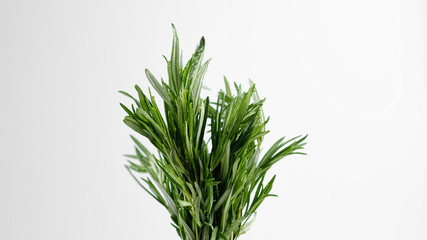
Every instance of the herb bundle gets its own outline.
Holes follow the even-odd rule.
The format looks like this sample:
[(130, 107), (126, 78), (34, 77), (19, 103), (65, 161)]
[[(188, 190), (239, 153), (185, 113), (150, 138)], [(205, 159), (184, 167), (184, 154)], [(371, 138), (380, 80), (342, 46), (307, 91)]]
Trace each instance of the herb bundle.
[(200, 95), (203, 80), (209, 61), (203, 62), (205, 42), (203, 36), (193, 55), (184, 67), (175, 26), (173, 26), (173, 39), (171, 59), (166, 58), (168, 73), (168, 82), (158, 81), (147, 68), (145, 73), (152, 86), (161, 97), (164, 105), (164, 113), (161, 112), (152, 94), (145, 95), (138, 85), (134, 85), (139, 98), (135, 98), (126, 92), (119, 91), (136, 102), (129, 108), (121, 104), (127, 114), (123, 122), (132, 129), (149, 140), (158, 149), (158, 154), (152, 154), (137, 138), (130, 136), (135, 144), (135, 154), (126, 156), (131, 159), (126, 167), (140, 186), (169, 211), (174, 226), (182, 240), (214, 240), (218, 239), (233, 240), (246, 231), (256, 210), (266, 197), (276, 195), (270, 194), (275, 178), (265, 181), (266, 172), (277, 162), (284, 157), (293, 154), (304, 154), (298, 150), (303, 149), (305, 137), (300, 136), (287, 140), (281, 138), (260, 158), (262, 138), (269, 132), (265, 128), (268, 119), (264, 119), (262, 108), (265, 99), (259, 99), (253, 82), (247, 91), (243, 91), (241, 86), (234, 83), (235, 92), (224, 77), (225, 89), (219, 92), (216, 101), (210, 101), (209, 97), (202, 99)]

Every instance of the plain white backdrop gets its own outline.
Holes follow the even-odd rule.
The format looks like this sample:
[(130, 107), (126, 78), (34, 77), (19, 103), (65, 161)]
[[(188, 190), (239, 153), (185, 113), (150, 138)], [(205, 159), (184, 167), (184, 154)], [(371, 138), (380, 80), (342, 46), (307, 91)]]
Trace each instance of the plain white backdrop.
[(350, 1), (335, 0), (261, 1), (52, 1), (12, 1), (2, 0), (0, 7), (0, 239), (14, 240), (23, 239), (52, 240), (65, 239), (179, 239), (171, 226), (168, 213), (137, 185), (125, 170), (123, 154), (132, 152), (131, 131), (121, 122), (124, 115), (118, 102), (130, 103), (116, 91), (123, 90), (133, 93), (133, 85), (137, 83), (146, 91), (148, 84), (143, 69), (148, 68), (158, 77), (168, 76), (162, 54), (169, 56), (172, 38), (171, 22), (176, 24), (186, 59), (190, 56), (201, 36), (206, 36), (206, 58), (212, 58), (204, 83), (213, 90), (202, 93), (213, 96), (223, 86), (222, 75), (247, 87), (249, 77), (256, 83), (260, 95), (267, 98), (264, 111), (271, 119), (268, 128), (272, 131), (265, 139), (265, 149), (283, 135), (290, 137), (308, 133), (307, 156), (290, 157), (281, 161), (271, 170), (278, 175), (273, 190), (280, 197), (267, 199), (261, 206), (251, 230), (240, 239), (339, 240), (381, 239), (396, 240), (427, 240), (427, 2), (420, 0), (372, 0)]

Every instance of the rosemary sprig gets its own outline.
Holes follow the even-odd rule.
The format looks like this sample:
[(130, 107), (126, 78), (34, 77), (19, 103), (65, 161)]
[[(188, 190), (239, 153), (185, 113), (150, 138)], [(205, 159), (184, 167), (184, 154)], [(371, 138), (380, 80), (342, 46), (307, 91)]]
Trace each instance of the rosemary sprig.
[(259, 161), (260, 147), (264, 136), (269, 132), (265, 129), (268, 119), (264, 119), (262, 108), (265, 99), (259, 99), (255, 86), (252, 82), (250, 87), (246, 92), (234, 82), (234, 95), (228, 82), (224, 77), (225, 89), (220, 91), (215, 102), (211, 102), (209, 98), (201, 99), (202, 81), (209, 63), (202, 60), (206, 41), (202, 38), (190, 60), (183, 66), (176, 29), (173, 25), (173, 39), (171, 59), (166, 59), (168, 71), (168, 82), (158, 81), (147, 68), (145, 72), (150, 83), (163, 100), (164, 114), (160, 111), (153, 95), (149, 92), (148, 96), (135, 84), (138, 99), (125, 92), (119, 91), (136, 102), (129, 108), (121, 104), (127, 115), (124, 119), (124, 123), (141, 135), (147, 138), (158, 150), (159, 154), (153, 154), (133, 136), (130, 136), (135, 144), (135, 155), (124, 155), (130, 159), (126, 167), (141, 187), (169, 211), (174, 226), (182, 240), (214, 240), (218, 239), (233, 240), (246, 231), (249, 225), (248, 221), (266, 197), (276, 196), (270, 193), (276, 176), (265, 183), (265, 175), (272, 165), (284, 157), (293, 154), (301, 154), (307, 136), (300, 136), (287, 140), (280, 138)]

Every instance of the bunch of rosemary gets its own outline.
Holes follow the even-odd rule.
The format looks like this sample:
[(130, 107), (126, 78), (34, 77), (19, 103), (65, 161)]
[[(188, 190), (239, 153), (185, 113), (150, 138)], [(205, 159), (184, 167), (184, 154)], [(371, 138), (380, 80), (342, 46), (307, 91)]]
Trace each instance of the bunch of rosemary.
[[(211, 102), (209, 98), (201, 99), (202, 80), (207, 69), (209, 61), (202, 62), (205, 44), (203, 37), (189, 61), (183, 66), (176, 29), (172, 24), (174, 34), (171, 59), (166, 59), (169, 79), (168, 83), (158, 81), (147, 68), (146, 75), (152, 86), (162, 98), (164, 105), (164, 114), (160, 111), (152, 94), (145, 95), (138, 85), (134, 85), (138, 95), (138, 100), (125, 92), (119, 91), (134, 100), (135, 104), (129, 108), (121, 104), (127, 115), (123, 122), (135, 131), (148, 139), (158, 150), (158, 155), (153, 154), (134, 137), (136, 155), (125, 155), (133, 160), (126, 167), (138, 183), (146, 191), (169, 211), (174, 226), (182, 240), (214, 240), (219, 239), (234, 240), (248, 229), (248, 221), (265, 198), (274, 195), (270, 194), (275, 176), (265, 184), (264, 179), (267, 171), (278, 161), (284, 157), (293, 154), (305, 154), (297, 151), (303, 148), (305, 137), (299, 136), (288, 140), (280, 139), (260, 158), (260, 148), (263, 138), (268, 132), (265, 128), (267, 122), (264, 118), (262, 108), (265, 99), (260, 100), (253, 83), (245, 93), (240, 86), (234, 83), (235, 91), (233, 95), (228, 82), (225, 78), (225, 91), (221, 90), (215, 102)], [(137, 177), (136, 173), (148, 174), (149, 177)]]

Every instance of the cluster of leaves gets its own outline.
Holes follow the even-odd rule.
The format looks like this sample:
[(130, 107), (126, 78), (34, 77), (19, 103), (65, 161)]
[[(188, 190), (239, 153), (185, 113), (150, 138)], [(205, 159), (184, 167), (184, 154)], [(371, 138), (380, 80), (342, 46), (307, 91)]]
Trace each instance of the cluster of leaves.
[(288, 140), (280, 139), (260, 158), (260, 146), (266, 133), (265, 126), (268, 121), (264, 119), (262, 108), (264, 100), (260, 100), (253, 83), (248, 91), (244, 92), (241, 87), (234, 83), (236, 95), (232, 94), (229, 84), (225, 78), (225, 91), (221, 90), (216, 101), (212, 102), (207, 98), (201, 99), (202, 81), (210, 61), (202, 62), (205, 44), (203, 37), (190, 59), (183, 68), (177, 33), (173, 26), (174, 33), (171, 60), (166, 59), (169, 79), (168, 83), (158, 81), (147, 68), (146, 75), (152, 86), (162, 98), (164, 105), (163, 115), (150, 91), (148, 96), (136, 85), (138, 99), (125, 92), (120, 92), (134, 100), (135, 104), (129, 108), (121, 104), (127, 115), (123, 122), (135, 131), (148, 139), (158, 150), (158, 154), (153, 154), (135, 138), (131, 136), (135, 144), (135, 155), (125, 155), (131, 159), (126, 167), (138, 183), (146, 191), (169, 211), (173, 224), (182, 240), (214, 240), (218, 239), (233, 240), (246, 231), (251, 219), (257, 208), (270, 193), (275, 177), (265, 184), (264, 180), (266, 173), (272, 165), (284, 157), (293, 154), (304, 154), (297, 150), (303, 149), (305, 137), (299, 136)]

